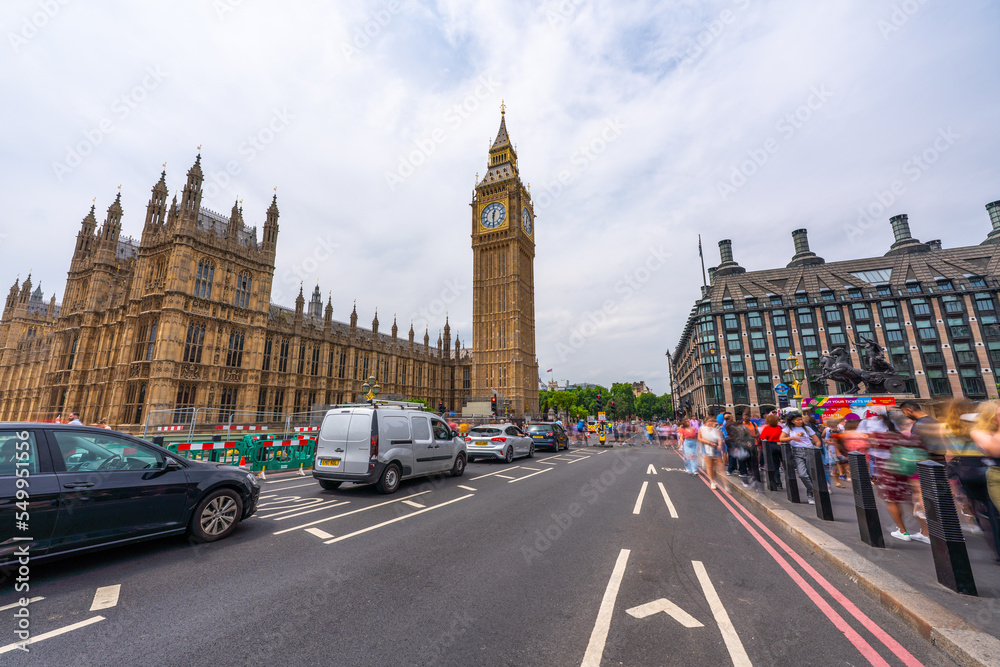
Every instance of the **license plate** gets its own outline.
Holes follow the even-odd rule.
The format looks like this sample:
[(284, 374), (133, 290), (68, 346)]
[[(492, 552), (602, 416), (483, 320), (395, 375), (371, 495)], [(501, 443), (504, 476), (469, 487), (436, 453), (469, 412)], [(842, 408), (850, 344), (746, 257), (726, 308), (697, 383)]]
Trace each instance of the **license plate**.
[(342, 460), (338, 458), (320, 458), (320, 464), (324, 466), (338, 466)]
[(538, 435), (533, 435), (532, 437), (536, 439), (540, 439), (544, 436)]
[(473, 442), (472, 445), (479, 446), (485, 446), (489, 443), (481, 442)]

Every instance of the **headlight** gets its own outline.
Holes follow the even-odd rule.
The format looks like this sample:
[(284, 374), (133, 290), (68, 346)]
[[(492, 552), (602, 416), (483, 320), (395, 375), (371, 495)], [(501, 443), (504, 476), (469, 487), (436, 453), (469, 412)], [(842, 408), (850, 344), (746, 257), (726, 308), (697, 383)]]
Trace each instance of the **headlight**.
[(251, 484), (253, 486), (259, 486), (259, 483), (256, 476), (250, 473), (247, 473), (246, 476), (248, 480)]

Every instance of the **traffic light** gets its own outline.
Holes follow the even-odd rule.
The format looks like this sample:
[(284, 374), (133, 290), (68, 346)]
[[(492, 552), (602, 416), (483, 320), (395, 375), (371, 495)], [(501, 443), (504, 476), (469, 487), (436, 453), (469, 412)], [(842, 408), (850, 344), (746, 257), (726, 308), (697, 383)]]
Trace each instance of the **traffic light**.
[(493, 415), (496, 416), (497, 414), (497, 399), (494, 395), (491, 399), (491, 410)]
[(598, 394), (596, 398), (596, 407), (598, 412), (602, 411), (603, 405), (602, 398), (601, 394)]
[(612, 414), (616, 413), (615, 412), (615, 403), (614, 399), (612, 399), (609, 404), (609, 409)]
[(443, 402), (444, 401), (439, 401), (438, 406), (438, 410), (439, 414), (444, 414), (445, 410), (445, 406)]

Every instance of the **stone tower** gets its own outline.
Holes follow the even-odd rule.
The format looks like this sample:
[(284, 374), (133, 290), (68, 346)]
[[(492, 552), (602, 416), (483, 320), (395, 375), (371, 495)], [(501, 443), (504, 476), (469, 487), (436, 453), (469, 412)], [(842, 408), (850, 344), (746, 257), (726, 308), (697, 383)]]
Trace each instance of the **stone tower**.
[(538, 408), (538, 376), (535, 349), (534, 288), (533, 273), (535, 218), (529, 191), (520, 179), (516, 151), (509, 138), (505, 122), (505, 111), (502, 105), (500, 128), (490, 150), (487, 171), (476, 185), (472, 203), (472, 244), (474, 260), (473, 293), (473, 337), (474, 365), (473, 394), (480, 400), (487, 400), (496, 390), (500, 403), (507, 399), (514, 413), (535, 413)]

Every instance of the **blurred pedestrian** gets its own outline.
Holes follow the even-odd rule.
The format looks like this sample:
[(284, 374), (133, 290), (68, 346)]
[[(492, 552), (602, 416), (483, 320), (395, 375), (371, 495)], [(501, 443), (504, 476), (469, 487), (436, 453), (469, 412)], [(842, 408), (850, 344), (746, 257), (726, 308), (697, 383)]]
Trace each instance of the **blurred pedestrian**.
[(805, 426), (803, 415), (797, 412), (792, 412), (786, 415), (785, 426), (782, 430), (781, 442), (790, 442), (792, 451), (792, 460), (785, 465), (794, 465), (797, 477), (802, 481), (807, 493), (807, 502), (814, 505), (813, 483), (810, 476), (807, 456), (809, 447), (814, 446), (819, 447), (821, 443), (815, 431), (811, 427)]
[(910, 482), (909, 462), (916, 458), (904, 450), (911, 449), (911, 443), (902, 435), (894, 422), (889, 417), (881, 416), (882, 426), (869, 433), (868, 442), (868, 452), (874, 464), (875, 471), (874, 480), (879, 497), (885, 502), (888, 512), (898, 528), (890, 533), (892, 537), (904, 541), (914, 540), (926, 543), (930, 543), (925, 520), (916, 516), (921, 526), (920, 533), (910, 534), (906, 528), (903, 513), (903, 506), (913, 504), (913, 488)]
[(914, 422), (910, 429), (911, 440), (917, 440), (922, 448), (927, 452), (930, 459), (942, 464), (946, 461), (947, 440), (944, 428), (942, 424), (922, 410), (919, 404), (914, 401), (902, 401), (898, 406), (901, 413)]
[(771, 485), (778, 489), (782, 488), (781, 478), (778, 469), (782, 459), (780, 447), (772, 447), (773, 453), (773, 460), (769, 460), (767, 455), (768, 443), (779, 445), (782, 433), (782, 429), (779, 425), (780, 419), (777, 413), (771, 412), (765, 417), (765, 425), (760, 432), (760, 438), (763, 444), (765, 467), (768, 476), (771, 481)]
[(978, 419), (974, 404), (963, 398), (956, 398), (949, 402), (945, 409), (943, 422), (949, 437), (947, 453), (947, 474), (952, 487), (958, 514), (963, 530), (976, 534), (986, 534), (982, 526), (989, 527), (989, 542), (996, 558), (1000, 559), (1000, 515), (989, 497), (986, 479), (987, 467), (983, 453), (973, 442), (971, 433)]
[(1000, 509), (1000, 432), (1000, 421), (998, 421), (998, 410), (1000, 410), (1000, 401), (992, 400), (981, 404), (976, 424), (969, 434), (976, 445), (985, 455), (983, 461), (987, 467), (985, 475), (988, 494), (995, 510)]
[(716, 468), (721, 456), (720, 448), (721, 448), (722, 435), (717, 427), (717, 421), (715, 417), (708, 416), (699, 430), (698, 440), (701, 445), (706, 469), (709, 479), (711, 488), (716, 490), (717, 486), (715, 480)]
[(685, 462), (686, 473), (693, 475), (697, 475), (697, 466), (698, 434), (697, 429), (693, 427), (690, 421), (686, 418), (681, 420), (681, 425), (678, 431), (678, 437), (682, 442), (682, 456)]

